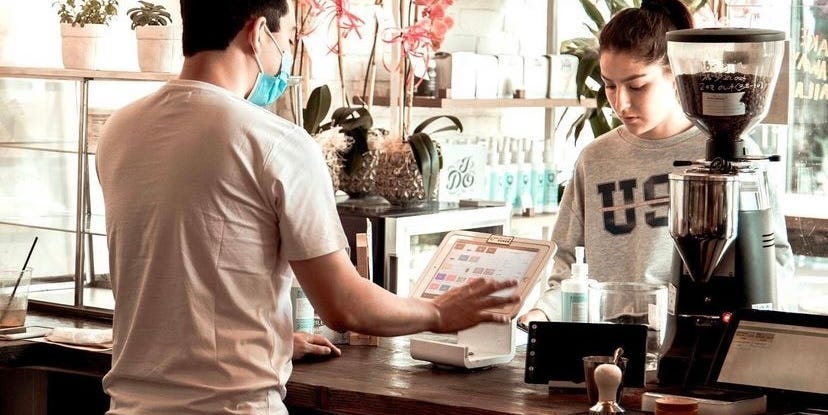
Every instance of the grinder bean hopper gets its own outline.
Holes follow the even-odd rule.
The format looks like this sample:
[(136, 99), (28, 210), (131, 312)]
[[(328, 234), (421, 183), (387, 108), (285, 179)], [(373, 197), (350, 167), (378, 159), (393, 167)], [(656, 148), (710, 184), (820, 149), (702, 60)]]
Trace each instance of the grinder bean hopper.
[(686, 166), (685, 170), (669, 175), (670, 191), (669, 229), (681, 259), (673, 337), (670, 348), (659, 363), (659, 382), (673, 384), (691, 379), (703, 380), (707, 367), (701, 364), (693, 371), (692, 362), (706, 362), (712, 356), (722, 331), (722, 317), (738, 308), (772, 308), (775, 298), (775, 273), (774, 224), (768, 192), (767, 176), (763, 166), (768, 161), (778, 161), (780, 157), (752, 154), (747, 151), (744, 136), (766, 116), (784, 53), (785, 33), (778, 31), (757, 29), (714, 28), (680, 30), (667, 32), (668, 55), (684, 112), (694, 124), (708, 135), (705, 160), (675, 162), (675, 166)]

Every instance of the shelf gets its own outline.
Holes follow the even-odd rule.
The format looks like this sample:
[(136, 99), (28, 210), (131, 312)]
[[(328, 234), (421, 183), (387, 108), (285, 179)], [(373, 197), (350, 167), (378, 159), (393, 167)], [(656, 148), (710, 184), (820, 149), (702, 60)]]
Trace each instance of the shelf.
[(121, 80), (128, 81), (166, 81), (178, 78), (178, 74), (166, 73), (124, 71), (94, 70), (80, 70), (74, 69), (52, 68), (12, 67), (4, 66), (0, 66), (0, 77), (23, 78), (38, 78), (72, 80), (106, 80), (117, 81)]
[(105, 219), (104, 215), (91, 214), (88, 218), (87, 228), (84, 233), (97, 236), (106, 236), (105, 229), (106, 231)]
[(0, 218), (0, 225), (7, 225), (46, 230), (73, 233), (77, 232), (76, 225), (76, 218), (74, 214), (65, 213), (63, 214), (56, 214), (20, 217), (4, 217)]
[[(12, 216), (0, 218), (0, 225), (5, 225), (62, 232), (73, 233), (77, 232), (75, 215), (67, 213), (61, 214), (58, 213), (45, 215), (16, 217)], [(103, 215), (90, 215), (88, 227), (83, 233), (99, 236), (105, 236), (105, 220)]]
[(77, 154), (78, 150), (78, 145), (77, 141), (73, 142), (69, 141), (16, 141), (11, 142), (5, 141), (0, 143), (0, 148), (41, 151), (73, 154)]
[[(575, 107), (596, 108), (596, 101), (593, 99), (584, 99), (580, 101), (576, 99), (554, 99), (540, 98), (536, 99), (520, 98), (476, 99), (477, 98), (467, 99), (414, 97), (413, 102), (413, 107), (455, 109), (471, 108), (480, 109), (509, 108), (544, 108), (567, 107)], [(373, 105), (388, 106), (390, 101), (389, 97), (374, 97)], [(363, 102), (362, 97), (356, 95), (353, 99), (354, 105), (359, 105)]]

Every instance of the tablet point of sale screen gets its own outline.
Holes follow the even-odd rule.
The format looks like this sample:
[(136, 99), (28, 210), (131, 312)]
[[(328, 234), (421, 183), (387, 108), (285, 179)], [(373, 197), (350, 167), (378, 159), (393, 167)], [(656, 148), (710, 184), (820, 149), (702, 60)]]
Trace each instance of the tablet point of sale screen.
[[(463, 285), (475, 279), (485, 277), (500, 280), (514, 279), (519, 281), (524, 278), (537, 254), (537, 250), (531, 248), (502, 246), (492, 245), (460, 240), (456, 242), (435, 273), (422, 295), (427, 298), (432, 298), (442, 294), (454, 287)], [(510, 295), (513, 289), (497, 291), (494, 295), (503, 296)]]

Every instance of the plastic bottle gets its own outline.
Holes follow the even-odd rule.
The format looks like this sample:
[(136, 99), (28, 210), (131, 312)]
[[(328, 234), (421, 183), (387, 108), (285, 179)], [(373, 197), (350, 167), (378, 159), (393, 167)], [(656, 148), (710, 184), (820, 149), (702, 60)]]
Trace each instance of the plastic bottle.
[(521, 139), (517, 141), (517, 150), (514, 154), (513, 162), (515, 175), (515, 186), (514, 197), (512, 205), (512, 211), (513, 215), (521, 215), (524, 209), (532, 206), (529, 194), (531, 190), (531, 166), (526, 161), (526, 154), (522, 147)]
[(500, 154), (499, 149), (500, 145), (496, 139), (492, 138), (488, 151), (487, 170), (487, 181), (488, 199), (490, 200), (501, 201), (504, 194), (503, 169), (500, 163)]
[(293, 315), (293, 321), (294, 331), (312, 333), (314, 332), (315, 314), (315, 310), (299, 284), (297, 279), (293, 277), (291, 289), (291, 299)]
[(501, 153), (501, 167), (503, 174), (503, 192), (501, 200), (505, 201), (506, 206), (513, 207), (516, 194), (517, 167), (512, 162), (512, 153), (510, 150), (510, 139), (506, 138), (504, 140), (503, 150)]
[(588, 322), (588, 266), (584, 261), (584, 247), (578, 245), (575, 249), (575, 254), (576, 260), (571, 266), (571, 278), (561, 281), (562, 303), (562, 317), (563, 321), (578, 322)]
[(558, 212), (558, 194), (557, 171), (554, 161), (554, 158), (551, 145), (551, 140), (547, 140), (545, 146), (543, 154), (544, 176), (543, 207), (543, 212), (548, 213)]
[(545, 210), (544, 205), (545, 179), (546, 181), (545, 168), (543, 161), (542, 141), (533, 141), (532, 144), (530, 153), (531, 173), (531, 196), (535, 213), (543, 213)]

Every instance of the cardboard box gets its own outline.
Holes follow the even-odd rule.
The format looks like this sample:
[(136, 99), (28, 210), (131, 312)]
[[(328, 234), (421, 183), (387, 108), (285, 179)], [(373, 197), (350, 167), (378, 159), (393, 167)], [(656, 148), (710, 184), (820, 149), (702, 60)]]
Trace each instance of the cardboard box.
[[(371, 227), (370, 220), (366, 219), (366, 223), (367, 229), (366, 233), (359, 233), (355, 235), (356, 239), (356, 256), (357, 260), (356, 269), (362, 277), (372, 281), (371, 239), (370, 237)], [(349, 331), (349, 345), (356, 345), (378, 346), (380, 339), (376, 336), (366, 335)]]

